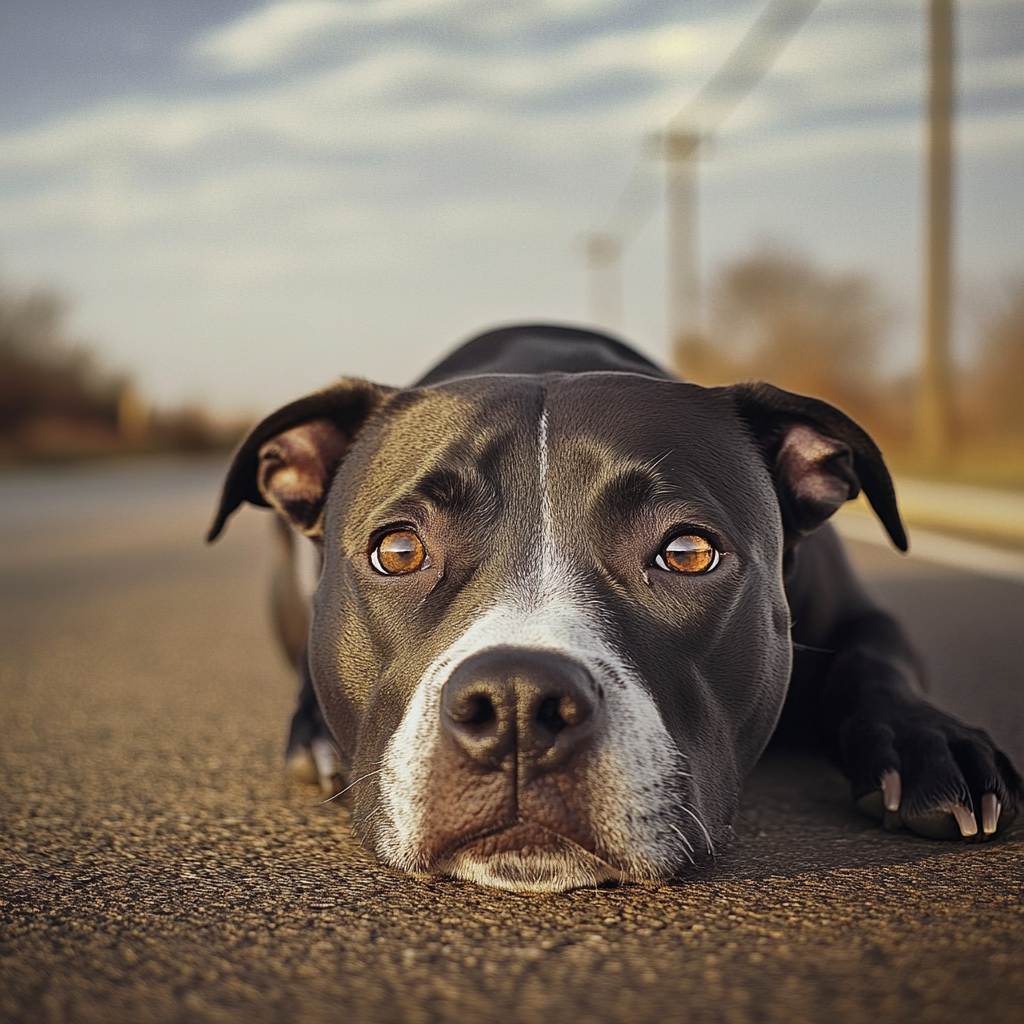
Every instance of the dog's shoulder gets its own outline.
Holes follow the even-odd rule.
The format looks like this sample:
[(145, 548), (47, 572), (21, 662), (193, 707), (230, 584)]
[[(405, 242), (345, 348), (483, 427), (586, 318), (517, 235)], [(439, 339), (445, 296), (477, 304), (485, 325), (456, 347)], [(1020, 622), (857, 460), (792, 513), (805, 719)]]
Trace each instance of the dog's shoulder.
[(417, 382), (419, 386), (435, 385), (459, 378), (484, 374), (533, 374), (608, 371), (626, 372), (664, 379), (675, 379), (672, 375), (624, 343), (607, 334), (586, 329), (546, 324), (525, 324), (502, 327), (480, 334), (461, 345)]

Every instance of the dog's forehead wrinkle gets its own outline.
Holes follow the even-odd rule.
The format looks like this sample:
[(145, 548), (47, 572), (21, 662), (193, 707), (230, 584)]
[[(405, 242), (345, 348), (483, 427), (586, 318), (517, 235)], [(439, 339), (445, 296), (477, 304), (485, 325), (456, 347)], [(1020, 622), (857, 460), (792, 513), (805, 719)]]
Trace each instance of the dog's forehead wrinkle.
[[(609, 521), (625, 525), (658, 520), (664, 528), (675, 522), (704, 528), (725, 538), (751, 532), (743, 519), (762, 516), (763, 499), (748, 500), (749, 510), (737, 520), (736, 511), (723, 503), (716, 479), (724, 470), (709, 444), (703, 444), (703, 453), (696, 457), (682, 450), (691, 447), (691, 438), (682, 443), (664, 443), (675, 428), (662, 429), (663, 441), (652, 442), (649, 453), (638, 452), (635, 432), (612, 435), (602, 433), (600, 423), (592, 429), (578, 429), (547, 409), (543, 435), (545, 446), (545, 510), (550, 545), (583, 554), (582, 539), (588, 535), (602, 536)], [(751, 475), (742, 458), (733, 473), (750, 489)], [(759, 489), (775, 500), (767, 476)]]
[(489, 477), (495, 475), (495, 468), (521, 447), (522, 436), (532, 421), (532, 410), (537, 404), (538, 387), (525, 379), (517, 386), (492, 386), (488, 388), (430, 387), (397, 391), (386, 406), (387, 415), (379, 416), (360, 438), (349, 461), (367, 487), (384, 491), (410, 486), (416, 479), (436, 470), (456, 469), (464, 473)]

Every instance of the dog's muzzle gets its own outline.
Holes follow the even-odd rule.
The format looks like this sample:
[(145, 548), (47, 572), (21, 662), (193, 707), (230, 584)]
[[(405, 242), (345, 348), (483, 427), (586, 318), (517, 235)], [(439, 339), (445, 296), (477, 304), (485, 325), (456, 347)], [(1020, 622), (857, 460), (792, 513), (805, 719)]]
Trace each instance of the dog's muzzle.
[(593, 666), (565, 651), (508, 645), (477, 650), (452, 667), (423, 718), (425, 743), (392, 744), (382, 782), (385, 819), (367, 834), (383, 861), (403, 870), (442, 874), (521, 891), (558, 891), (608, 880), (664, 878), (689, 857), (690, 844), (674, 822), (685, 794), (678, 753), (659, 742), (656, 719), (635, 714), (644, 692), (629, 689), (630, 679), (598, 660)]
[(589, 761), (605, 729), (606, 704), (601, 687), (584, 665), (554, 651), (498, 646), (472, 655), (453, 670), (440, 694), (440, 746), (435, 755), (436, 791), (447, 795), (431, 815), (427, 844), (435, 869), (509, 888), (558, 889), (618, 876), (595, 852), (596, 840), (584, 797)]

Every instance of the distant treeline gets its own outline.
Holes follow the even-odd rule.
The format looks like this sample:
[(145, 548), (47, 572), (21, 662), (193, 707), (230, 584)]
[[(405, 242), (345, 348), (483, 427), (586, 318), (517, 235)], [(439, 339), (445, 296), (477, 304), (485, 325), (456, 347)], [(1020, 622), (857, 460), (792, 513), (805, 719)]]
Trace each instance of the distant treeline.
[[(831, 274), (800, 255), (768, 248), (723, 267), (711, 287), (708, 335), (680, 339), (673, 355), (684, 378), (709, 385), (759, 378), (834, 402), (864, 424), (875, 436), (898, 469), (914, 472), (914, 378), (885, 371), (884, 355), (896, 314), (878, 284), (866, 274)], [(245, 424), (220, 422), (198, 406), (158, 411), (148, 408), (129, 377), (100, 368), (87, 346), (68, 335), (65, 301), (50, 288), (19, 292), (0, 282), (0, 460), (49, 459), (126, 452), (229, 450), (241, 436)], [(954, 447), (947, 470), (963, 477), (1024, 485), (1024, 276), (1007, 282), (981, 321), (973, 359), (952, 372)]]
[(159, 410), (149, 409), (129, 377), (101, 368), (88, 346), (71, 336), (66, 325), (67, 303), (52, 289), (43, 288), (20, 292), (0, 281), (0, 461), (74, 458), (123, 453), (216, 451), (233, 447), (244, 429), (242, 424), (220, 422), (198, 406)]
[[(901, 375), (885, 368), (885, 356), (896, 314), (880, 286), (868, 274), (828, 273), (805, 257), (776, 248), (766, 248), (723, 268), (711, 285), (707, 336), (680, 338), (675, 351), (676, 366), (684, 378), (709, 385), (761, 378), (789, 389), (829, 400), (849, 413), (874, 434), (895, 467), (909, 473), (917, 470), (914, 431), (915, 381), (912, 374)], [(945, 469), (954, 475), (981, 481), (1024, 484), (1024, 276), (1006, 282), (979, 321), (971, 360), (955, 364), (951, 373), (953, 445)]]

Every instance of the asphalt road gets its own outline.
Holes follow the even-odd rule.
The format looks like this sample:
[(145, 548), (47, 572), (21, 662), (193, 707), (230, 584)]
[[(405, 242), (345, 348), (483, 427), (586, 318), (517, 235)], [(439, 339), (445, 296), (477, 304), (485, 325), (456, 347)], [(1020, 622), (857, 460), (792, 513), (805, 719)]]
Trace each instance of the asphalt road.
[[(882, 831), (851, 809), (844, 781), (828, 765), (795, 756), (769, 758), (750, 780), (735, 843), (710, 874), (658, 887), (629, 886), (548, 896), (515, 896), (447, 880), (404, 877), (380, 868), (351, 838), (345, 810), (286, 780), (279, 761), (294, 685), (266, 629), (267, 521), (254, 511), (239, 516), (224, 542), (209, 550), (201, 544), (219, 466), (166, 464), (0, 477), (0, 1020), (69, 1022), (342, 1021), (1019, 1021), (1024, 1000), (1024, 828), (990, 844), (944, 844)], [(880, 596), (901, 613), (932, 664), (935, 700), (990, 731), (1024, 764), (1024, 585), (907, 560), (866, 544), (853, 551)]]

